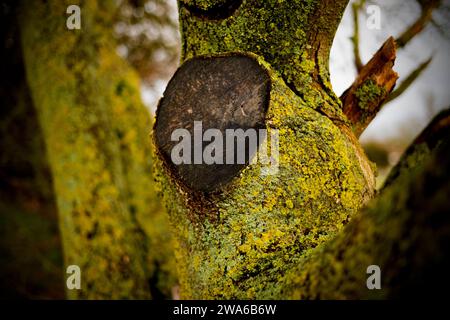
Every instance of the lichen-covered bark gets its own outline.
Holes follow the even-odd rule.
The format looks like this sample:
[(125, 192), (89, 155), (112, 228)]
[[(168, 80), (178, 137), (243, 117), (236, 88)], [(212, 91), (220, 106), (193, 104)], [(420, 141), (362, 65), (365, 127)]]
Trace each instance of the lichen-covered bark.
[(421, 168), (420, 164), (426, 162), (431, 156), (433, 151), (444, 139), (450, 125), (450, 109), (445, 109), (434, 117), (427, 127), (424, 129), (403, 154), (399, 162), (391, 171), (385, 181), (383, 188), (387, 187), (394, 183), (399, 177), (413, 173)]
[[(447, 122), (445, 127), (440, 129), (439, 135), (431, 135), (427, 140), (417, 144), (400, 164), (399, 173), (383, 191), (381, 197), (377, 198), (336, 237), (313, 252), (286, 275), (279, 286), (283, 288), (274, 295), (264, 293), (262, 297), (267, 298), (284, 296), (294, 299), (333, 299), (400, 298), (437, 297), (448, 286), (449, 280), (445, 275), (450, 265), (448, 254), (448, 246), (450, 239), (449, 203), (450, 183), (448, 168), (450, 164), (450, 130), (447, 110)], [(381, 290), (369, 290), (366, 286), (366, 268), (370, 265), (378, 265), (381, 269)]]
[(152, 183), (149, 133), (150, 129), (150, 118), (139, 98), (139, 84), (137, 76), (116, 54), (112, 36), (113, 16), (116, 4), (112, 1), (84, 1), (80, 3), (82, 14), (82, 30), (67, 30), (66, 25), (66, 9), (71, 1), (23, 1), (20, 13), (21, 37), (27, 77), (44, 136), (53, 178), (66, 265), (79, 265), (82, 272), (82, 290), (67, 291), (70, 298), (149, 298), (151, 289), (168, 294), (168, 286), (174, 281), (169, 278), (171, 267), (169, 235), (164, 233), (166, 221), (156, 200)]
[(271, 76), (270, 98), (265, 125), (269, 133), (275, 130), (279, 130), (279, 172), (273, 175), (261, 175), (261, 164), (250, 165), (226, 186), (213, 193), (196, 192), (180, 185), (165, 167), (162, 161), (156, 161), (161, 192), (177, 235), (177, 255), (182, 298), (258, 298), (266, 296), (282, 298), (289, 297), (282, 293), (283, 285), (280, 281), (286, 273), (297, 265), (310, 251), (337, 233), (374, 194), (374, 179), (371, 166), (361, 149), (341, 110), (339, 101), (331, 91), (328, 79), (328, 54), (333, 36), (346, 2), (310, 1), (244, 1), (229, 17), (222, 19), (209, 19), (207, 10), (201, 14), (180, 3), (180, 14), (183, 42), (183, 60), (200, 55), (214, 56), (244, 54), (256, 59)]
[(279, 173), (273, 175), (261, 175), (261, 165), (250, 165), (220, 193), (213, 195), (198, 195), (191, 190), (177, 190), (171, 180), (165, 177), (164, 169), (160, 168), (164, 195), (178, 238), (178, 257), (183, 297), (198, 298), (256, 298), (262, 291), (271, 290), (278, 285), (279, 276), (295, 265), (308, 249), (313, 248), (339, 230), (372, 195), (373, 182), (369, 183), (347, 138), (329, 119), (316, 112), (284, 85), (273, 73), (273, 81), (267, 123), (267, 130), (279, 129), (280, 135)]
[(0, 12), (0, 39), (2, 47), (0, 61), (0, 127), (0, 198), (0, 298), (64, 298), (62, 267), (62, 257), (60, 241), (57, 225), (56, 208), (42, 131), (30, 96), (30, 92), (26, 82), (16, 19), (14, 3), (6, 3)]
[(193, 1), (179, 1), (182, 39), (182, 60), (203, 54), (238, 51), (243, 52), (251, 52), (261, 56), (280, 74), (287, 85), (299, 95), (305, 99), (312, 108), (320, 110), (333, 118), (340, 118), (339, 102), (332, 91), (329, 79), (328, 60), (333, 38), (348, 0), (330, 1), (323, 1), (311, 0), (306, 1), (250, 0), (243, 0), (238, 7), (230, 16), (224, 19), (208, 19), (208, 15), (200, 15), (185, 5), (206, 9), (225, 1)]

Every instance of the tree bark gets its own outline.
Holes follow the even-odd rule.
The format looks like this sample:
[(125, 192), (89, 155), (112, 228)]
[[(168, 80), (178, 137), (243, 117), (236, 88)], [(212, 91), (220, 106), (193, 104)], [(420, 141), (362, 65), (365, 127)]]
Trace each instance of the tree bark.
[[(386, 187), (381, 196), (365, 207), (374, 194), (374, 184), (372, 168), (356, 138), (370, 121), (394, 85), (397, 75), (392, 70), (395, 53), (394, 40), (390, 39), (361, 71), (365, 74), (356, 80), (354, 86), (344, 97), (344, 111), (330, 87), (327, 65), (330, 46), (346, 2), (305, 1), (193, 1), (183, 0), (179, 2), (183, 49), (182, 66), (171, 81), (159, 106), (154, 141), (158, 155), (156, 163), (161, 192), (177, 236), (177, 252), (182, 298), (273, 298), (277, 299), (314, 298), (379, 298), (407, 296), (421, 292), (430, 292), (433, 282), (438, 281), (433, 270), (445, 273), (449, 262), (445, 255), (449, 239), (448, 222), (444, 213), (449, 211), (447, 198), (450, 191), (448, 181), (448, 127), (441, 130), (436, 149), (415, 163), (415, 172), (402, 171), (391, 186)], [(242, 81), (218, 80), (216, 71), (210, 71), (209, 78), (194, 68), (187, 78), (179, 75), (202, 58), (217, 64), (218, 72), (243, 55), (254, 60), (270, 77), (269, 96), (255, 103), (262, 111), (267, 103), (264, 125), (269, 133), (277, 131), (279, 135), (278, 171), (269, 175), (261, 175), (262, 164), (249, 163), (225, 183), (219, 173), (210, 172), (207, 179), (223, 181), (214, 190), (196, 188), (193, 178), (186, 178), (167, 155), (170, 150), (170, 131), (179, 127), (189, 128), (191, 122), (203, 120), (223, 128), (239, 127), (241, 115), (217, 120), (214, 112), (222, 104), (225, 115), (228, 110), (247, 110), (238, 101), (244, 101), (242, 92), (232, 99), (208, 93), (239, 87)], [(371, 265), (381, 266), (382, 290), (368, 290), (366, 269)], [(363, 89), (368, 79), (383, 89), (379, 95)], [(159, 121), (170, 124), (169, 129), (158, 125)], [(247, 85), (250, 95), (258, 90)], [(361, 108), (362, 99), (369, 104)], [(231, 75), (240, 72), (232, 69)]]
[[(217, 8), (233, 1), (180, 1), (180, 18), (183, 43), (181, 70), (200, 57), (216, 61), (224, 56), (234, 60), (243, 55), (255, 61), (270, 77), (269, 96), (258, 103), (262, 110), (264, 103), (268, 105), (263, 126), (267, 131), (267, 141), (276, 131), (279, 135), (278, 173), (261, 175), (264, 165), (260, 163), (245, 166), (230, 180), (213, 190), (197, 190), (184, 181), (168, 158), (162, 157), (171, 134), (157, 125), (155, 129), (158, 175), (162, 195), (177, 236), (177, 254), (182, 298), (254, 298), (281, 290), (279, 282), (283, 275), (299, 263), (306, 254), (338, 232), (374, 194), (374, 177), (371, 166), (363, 152), (342, 110), (340, 101), (332, 91), (329, 82), (328, 57), (333, 37), (347, 1), (242, 1), (217, 15)], [(194, 73), (184, 82), (176, 75), (167, 89), (157, 114), (157, 123), (168, 117), (180, 127), (197, 120), (218, 124), (208, 113), (208, 104), (198, 106), (195, 99), (188, 98), (179, 103), (171, 92), (187, 92), (199, 82)], [(210, 99), (211, 106), (228, 106), (229, 101), (222, 95), (207, 95), (203, 100)], [(202, 86), (205, 95), (216, 85), (214, 72)], [(219, 123), (221, 128), (239, 128), (239, 120), (233, 119)], [(189, 117), (190, 110), (203, 114), (203, 118)], [(231, 109), (239, 110), (239, 105), (231, 103)], [(176, 113), (164, 113), (172, 108), (180, 111)], [(255, 158), (263, 152), (260, 147)], [(239, 81), (231, 84), (238, 87)], [(213, 177), (221, 179), (212, 172)]]
[(52, 186), (52, 179), (46, 154), (44, 137), (32, 101), (29, 88), (26, 81), (16, 14), (16, 5), (12, 2), (3, 4), (0, 14), (0, 36), (2, 47), (0, 62), (0, 134), (0, 232), (0, 298), (19, 298), (60, 299), (64, 297), (61, 244), (58, 230), (56, 204)]
[[(448, 255), (450, 239), (449, 203), (447, 198), (450, 194), (449, 172), (450, 158), (448, 151), (450, 147), (450, 134), (449, 109), (438, 116), (416, 140), (390, 175), (380, 197), (376, 199), (349, 223), (341, 233), (305, 258), (285, 276), (280, 286), (283, 290), (272, 296), (263, 293), (261, 297), (265, 298), (282, 296), (297, 299), (354, 299), (419, 298), (437, 298), (448, 287), (450, 280), (444, 276), (450, 266)], [(369, 276), (365, 271), (369, 265), (378, 265), (381, 270), (381, 290), (369, 290), (365, 282)]]
[(20, 10), (21, 39), (27, 77), (45, 141), (53, 180), (64, 252), (65, 265), (78, 265), (81, 269), (81, 290), (67, 290), (69, 298), (148, 298), (159, 293), (170, 294), (170, 287), (173, 283), (171, 259), (170, 238), (165, 232), (166, 219), (155, 197), (155, 190), (152, 183), (149, 133), (151, 124), (149, 115), (140, 101), (138, 77), (116, 54), (112, 35), (113, 17), (116, 6), (113, 1), (87, 1), (81, 3), (81, 30), (70, 30), (66, 28), (66, 9), (71, 1), (27, 1), (22, 3)]

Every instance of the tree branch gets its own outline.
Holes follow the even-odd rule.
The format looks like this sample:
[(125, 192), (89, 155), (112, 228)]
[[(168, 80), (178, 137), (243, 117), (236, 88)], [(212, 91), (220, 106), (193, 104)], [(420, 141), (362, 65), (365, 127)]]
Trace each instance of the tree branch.
[(352, 39), (354, 58), (355, 67), (356, 67), (358, 73), (360, 72), (363, 66), (363, 64), (360, 56), (359, 47), (359, 11), (361, 7), (362, 3), (360, 2), (356, 2), (352, 4), (352, 8), (354, 27), (354, 33), (351, 39)]
[(344, 92), (341, 98), (344, 113), (353, 125), (353, 130), (356, 136), (359, 136), (375, 116), (379, 110), (382, 104), (392, 90), (399, 75), (392, 69), (396, 56), (396, 49), (394, 40), (391, 36), (382, 46), (367, 64), (361, 70), (352, 86)]
[[(283, 294), (293, 299), (346, 299), (389, 298), (431, 296), (438, 296), (440, 291), (436, 287), (446, 288), (449, 279), (442, 276), (450, 266), (447, 252), (450, 239), (450, 205), (448, 198), (450, 191), (450, 152), (450, 124), (447, 111), (446, 120), (432, 123), (423, 137), (427, 143), (434, 143), (436, 147), (430, 154), (430, 158), (416, 158), (417, 170), (402, 175), (359, 215), (354, 219), (332, 240), (317, 248), (296, 267), (287, 274), (282, 282)], [(365, 284), (369, 275), (366, 271), (369, 265), (378, 265), (381, 270), (381, 290), (369, 290)], [(437, 124), (440, 130), (435, 130)]]
[(450, 108), (442, 111), (436, 116), (435, 116), (426, 129), (424, 129), (403, 154), (399, 162), (390, 172), (384, 184), (383, 189), (391, 185), (401, 176), (405, 174), (409, 174), (417, 168), (418, 164), (418, 160), (425, 161), (422, 159), (431, 157), (431, 153), (437, 145), (440, 140), (442, 140), (443, 136), (450, 126)]
[(401, 83), (387, 98), (384, 103), (385, 104), (386, 104), (397, 98), (407, 90), (410, 86), (422, 73), (428, 66), (431, 61), (432, 61), (432, 57), (431, 57), (421, 64), (413, 71), (407, 76), (405, 80), (401, 82)]
[(441, 2), (440, 0), (421, 0), (419, 2), (421, 6), (421, 14), (417, 20), (408, 28), (404, 31), (396, 41), (398, 48), (402, 48), (415, 36), (423, 30), (426, 25), (432, 18), (433, 10), (439, 6)]

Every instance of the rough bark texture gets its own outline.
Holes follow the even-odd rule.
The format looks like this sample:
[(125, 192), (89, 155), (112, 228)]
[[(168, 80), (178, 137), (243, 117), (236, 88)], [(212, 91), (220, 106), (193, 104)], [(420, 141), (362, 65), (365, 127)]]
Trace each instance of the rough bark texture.
[(288, 86), (307, 101), (313, 108), (317, 109), (333, 118), (342, 119), (338, 101), (332, 91), (329, 79), (328, 63), (329, 53), (336, 30), (348, 0), (332, 1), (319, 1), (315, 0), (301, 1), (284, 1), (270, 0), (266, 1), (244, 0), (226, 19), (211, 19), (199, 16), (190, 7), (209, 8), (226, 1), (206, 1), (179, 1), (182, 38), (182, 61), (197, 55), (234, 51), (251, 52), (263, 57), (282, 77)]
[(396, 166), (391, 171), (385, 181), (383, 188), (387, 187), (394, 183), (399, 177), (413, 172), (421, 168), (416, 164), (422, 163), (429, 159), (433, 150), (446, 138), (445, 136), (450, 126), (450, 109), (447, 109), (440, 112), (412, 143), (404, 153)]
[(86, 1), (81, 3), (82, 13), (82, 30), (67, 30), (65, 11), (71, 1), (45, 1), (27, 1), (22, 4), (20, 14), (21, 35), (27, 78), (43, 132), (53, 179), (63, 246), (65, 265), (75, 264), (80, 266), (82, 274), (82, 290), (67, 291), (70, 298), (150, 298), (150, 291), (169, 294), (167, 286), (172, 281), (167, 278), (171, 273), (169, 235), (165, 231), (166, 220), (155, 197), (151, 174), (150, 142), (148, 134), (150, 130), (150, 118), (139, 98), (139, 79), (116, 54), (112, 33), (112, 19), (115, 8), (114, 1)]
[[(245, 1), (226, 19), (209, 19), (184, 4), (194, 5), (189, 1), (180, 2), (180, 12), (183, 43), (183, 60), (201, 55), (210, 56), (244, 54), (256, 60), (270, 74), (270, 97), (265, 122), (269, 137), (276, 129), (279, 133), (279, 147), (278, 172), (274, 174), (262, 174), (263, 165), (259, 163), (247, 166), (238, 176), (212, 194), (203, 193), (181, 186), (160, 161), (156, 162), (162, 196), (177, 234), (177, 257), (183, 298), (253, 298), (265, 295), (286, 298), (290, 296), (281, 294), (283, 275), (294, 267), (314, 248), (336, 234), (374, 194), (374, 179), (371, 167), (341, 110), (340, 102), (331, 90), (328, 72), (328, 56), (334, 34), (347, 1)], [(211, 1), (202, 1), (204, 10)]]
[[(430, 298), (438, 297), (450, 282), (445, 275), (450, 265), (450, 260), (448, 256), (450, 240), (449, 202), (450, 188), (449, 169), (450, 163), (450, 130), (448, 109), (434, 121), (416, 141), (393, 171), (393, 175), (379, 197), (350, 222), (340, 234), (307, 257), (284, 277), (280, 286), (282, 290), (273, 295), (261, 294), (263, 298), (284, 296), (296, 299), (341, 299)], [(382, 276), (381, 290), (368, 290), (366, 286), (366, 267), (375, 264), (381, 268)]]

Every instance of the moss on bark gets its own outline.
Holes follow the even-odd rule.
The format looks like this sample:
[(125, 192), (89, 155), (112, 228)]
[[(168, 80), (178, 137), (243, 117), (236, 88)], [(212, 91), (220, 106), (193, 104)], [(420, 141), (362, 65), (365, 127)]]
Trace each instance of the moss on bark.
[(301, 1), (268, 0), (264, 1), (244, 0), (232, 14), (224, 19), (209, 19), (203, 16), (199, 16), (185, 4), (202, 9), (210, 8), (224, 1), (194, 1), (179, 1), (182, 39), (182, 61), (197, 55), (230, 52), (251, 52), (261, 56), (279, 73), (288, 86), (307, 101), (310, 107), (320, 110), (332, 118), (343, 119), (340, 109), (340, 103), (332, 91), (329, 79), (328, 60), (333, 38), (348, 0), (332, 1), (319, 1), (315, 0)]
[[(328, 118), (311, 108), (308, 103), (287, 87), (275, 71), (261, 58), (253, 54), (248, 54), (266, 68), (271, 78), (270, 102), (266, 117), (266, 126), (269, 138), (274, 130), (279, 130), (279, 146), (278, 172), (274, 174), (263, 174), (264, 165), (258, 162), (245, 168), (240, 174), (218, 192), (210, 194), (199, 193), (181, 186), (169, 174), (161, 161), (157, 161), (160, 190), (177, 234), (177, 256), (182, 298), (257, 298), (281, 290), (280, 278), (301, 260), (309, 251), (338, 232), (359, 209), (373, 195), (374, 179), (368, 162), (357, 153), (352, 139)], [(257, 157), (261, 157), (264, 150), (260, 149)]]
[[(166, 222), (155, 196), (152, 182), (149, 133), (150, 129), (150, 118), (139, 98), (139, 81), (135, 73), (116, 55), (114, 42), (112, 37), (113, 19), (116, 4), (112, 1), (81, 1), (81, 30), (67, 30), (65, 9), (72, 3), (68, 1), (29, 1), (22, 3), (20, 19), (22, 41), (27, 77), (44, 135), (53, 177), (66, 265), (75, 264), (80, 266), (82, 273), (82, 289), (78, 291), (67, 291), (70, 298), (149, 298), (151, 289), (168, 294), (173, 281), (170, 277), (171, 272), (170, 243), (163, 232)], [(167, 275), (155, 280), (161, 270), (165, 270)], [(161, 224), (157, 230), (155, 223)]]
[[(244, 0), (231, 15), (221, 19), (200, 15), (189, 1), (180, 1), (180, 16), (183, 47), (182, 60), (203, 55), (212, 56), (243, 54), (253, 57), (269, 72), (271, 79), (270, 101), (265, 124), (269, 136), (277, 129), (279, 134), (278, 172), (272, 175), (262, 174), (262, 165), (258, 163), (249, 166), (220, 191), (210, 194), (198, 193), (181, 186), (164, 167), (161, 161), (157, 161), (160, 190), (177, 234), (177, 255), (182, 298), (259, 298), (265, 296), (287, 297), (277, 293), (282, 291), (281, 280), (283, 275), (295, 266), (314, 248), (336, 234), (374, 193), (374, 178), (371, 166), (343, 116), (339, 101), (331, 90), (328, 71), (328, 56), (334, 34), (347, 1), (256, 1)], [(203, 6), (211, 2), (202, 2), (200, 9), (213, 8)]]
[[(445, 254), (449, 236), (447, 219), (443, 213), (448, 211), (448, 173), (444, 171), (450, 158), (445, 152), (448, 144), (440, 146), (429, 163), (417, 153), (417, 171), (402, 176), (360, 215), (355, 215), (373, 195), (373, 171), (329, 86), (327, 66), (329, 50), (333, 36), (346, 2), (312, 1), (243, 1), (231, 15), (220, 19), (199, 13), (191, 1), (180, 1), (180, 15), (183, 43), (183, 60), (202, 55), (212, 57), (245, 53), (255, 59), (269, 72), (271, 79), (270, 101), (265, 124), (268, 132), (279, 131), (279, 171), (272, 175), (261, 174), (262, 164), (249, 165), (227, 185), (212, 193), (196, 192), (182, 185), (164, 166), (163, 162), (157, 161), (160, 190), (177, 234), (177, 258), (179, 263), (182, 298), (378, 298), (402, 296), (431, 287), (421, 279), (437, 280), (429, 270), (446, 270), (448, 263)], [(387, 93), (373, 83), (364, 81), (357, 95), (358, 101), (366, 110), (371, 100), (379, 100)], [(367, 267), (374, 264), (380, 266), (383, 272), (382, 291), (369, 291), (366, 285)], [(392, 59), (384, 69), (391, 84), (395, 83), (396, 75), (390, 68)], [(196, 7), (210, 11), (217, 2), (203, 1)], [(391, 38), (386, 44), (394, 45)]]
[[(262, 164), (258, 162), (247, 167), (227, 185), (216, 192), (207, 194), (190, 190), (177, 183), (159, 160), (156, 164), (161, 193), (177, 235), (177, 254), (182, 298), (258, 298), (269, 295), (283, 298), (281, 280), (284, 275), (301, 261), (306, 254), (338, 232), (374, 193), (374, 178), (372, 169), (341, 111), (340, 102), (331, 90), (328, 71), (328, 56), (334, 34), (347, 1), (254, 1), (244, 0), (232, 14), (222, 19), (200, 15), (189, 1), (180, 1), (180, 16), (183, 47), (182, 60), (203, 55), (212, 56), (245, 54), (257, 60), (268, 72), (271, 78), (270, 100), (265, 124), (269, 138), (276, 129), (279, 135), (278, 173), (264, 174)], [(211, 2), (202, 2), (198, 9), (212, 9)], [(257, 158), (265, 151), (260, 149)]]
[(57, 215), (50, 171), (45, 150), (44, 140), (26, 81), (22, 57), (18, 27), (16, 19), (16, 6), (14, 2), (4, 3), (0, 14), (0, 39), (2, 46), (0, 58), (0, 123), (0, 195), (0, 298), (40, 298), (47, 299), (64, 297), (61, 244), (57, 224)]
[[(285, 276), (280, 285), (281, 290), (274, 295), (264, 293), (263, 298), (284, 297), (295, 299), (367, 299), (438, 297), (443, 290), (448, 287), (449, 281), (445, 275), (450, 265), (448, 257), (448, 243), (450, 243), (450, 222), (447, 214), (450, 210), (448, 199), (450, 188), (448, 167), (450, 163), (448, 149), (450, 145), (450, 131), (448, 127), (437, 143), (435, 149), (431, 151), (422, 144), (422, 150), (416, 149), (410, 155), (409, 170), (401, 172), (391, 184), (384, 189), (382, 195), (375, 200), (338, 235), (333, 239), (315, 250)], [(366, 285), (367, 274), (366, 270), (369, 265), (378, 265), (381, 270), (381, 290), (369, 290)], [(404, 168), (405, 162), (400, 165)]]

